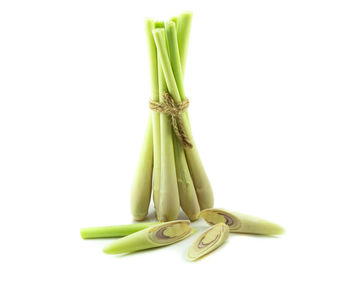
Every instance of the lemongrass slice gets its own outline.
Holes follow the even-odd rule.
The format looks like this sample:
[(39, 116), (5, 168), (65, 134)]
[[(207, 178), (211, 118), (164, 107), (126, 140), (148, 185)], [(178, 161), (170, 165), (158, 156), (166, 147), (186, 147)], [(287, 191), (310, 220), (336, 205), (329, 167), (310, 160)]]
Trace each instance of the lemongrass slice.
[(120, 237), (126, 236), (154, 225), (159, 224), (159, 222), (147, 222), (143, 223), (138, 223), (123, 225), (104, 226), (98, 227), (93, 227), (81, 228), (80, 233), (82, 238), (85, 239), (103, 238)]
[(198, 238), (190, 247), (187, 255), (188, 259), (192, 261), (197, 259), (211, 252), (223, 244), (228, 237), (229, 231), (229, 227), (224, 223), (220, 223), (213, 226), (208, 230), (198, 237)]
[(119, 239), (108, 245), (103, 249), (104, 253), (109, 254), (118, 254), (132, 252), (152, 248), (159, 247), (175, 243), (182, 240), (187, 237), (194, 233), (194, 229), (190, 226), (190, 222), (186, 220), (178, 220), (159, 224), (159, 225), (150, 227)]
[(212, 208), (201, 211), (201, 217), (208, 223), (212, 225), (220, 223), (224, 223), (229, 226), (230, 232), (247, 233), (253, 234), (270, 235), (278, 235), (284, 233), (284, 229), (280, 226), (274, 223), (252, 216), (236, 212), (231, 212), (221, 209), (216, 209)]

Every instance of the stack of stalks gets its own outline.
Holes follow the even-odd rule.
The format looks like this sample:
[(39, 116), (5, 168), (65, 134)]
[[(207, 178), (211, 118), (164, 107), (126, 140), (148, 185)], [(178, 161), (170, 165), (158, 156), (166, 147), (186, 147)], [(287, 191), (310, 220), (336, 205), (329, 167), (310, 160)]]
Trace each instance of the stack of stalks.
[[(151, 98), (150, 105), (153, 110), (150, 113), (146, 133), (132, 187), (131, 196), (131, 204), (132, 214), (135, 220), (143, 220), (147, 217), (151, 196), (153, 189), (153, 201), (158, 220), (163, 222), (177, 219), (181, 208), (191, 221), (197, 220), (201, 210), (213, 207), (213, 194), (211, 186), (205, 171), (192, 135), (188, 114), (186, 110), (188, 102), (185, 94), (183, 80), (192, 18), (192, 13), (184, 13), (166, 22), (154, 21), (150, 19), (146, 20), (146, 34), (149, 52), (151, 81)], [(165, 104), (169, 107), (165, 110), (161, 110)]]

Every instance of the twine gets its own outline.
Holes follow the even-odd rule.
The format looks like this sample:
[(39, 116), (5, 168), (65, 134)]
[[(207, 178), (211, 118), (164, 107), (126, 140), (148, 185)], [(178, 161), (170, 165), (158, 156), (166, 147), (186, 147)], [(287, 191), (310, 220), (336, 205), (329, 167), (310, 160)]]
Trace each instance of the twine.
[(150, 100), (149, 105), (150, 109), (156, 112), (163, 113), (169, 115), (171, 118), (172, 125), (174, 132), (182, 146), (186, 148), (192, 148), (193, 146), (185, 132), (184, 123), (183, 125), (181, 114), (188, 108), (189, 104), (189, 100), (187, 99), (179, 103), (175, 103), (174, 99), (172, 97), (169, 93), (163, 93), (163, 102), (159, 103), (152, 100)]

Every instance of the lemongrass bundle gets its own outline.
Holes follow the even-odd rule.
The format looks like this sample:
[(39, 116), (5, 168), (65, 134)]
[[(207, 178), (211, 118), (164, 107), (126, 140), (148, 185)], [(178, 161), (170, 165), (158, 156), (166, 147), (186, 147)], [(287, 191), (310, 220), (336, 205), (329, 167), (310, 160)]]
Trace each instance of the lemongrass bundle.
[(198, 220), (201, 209), (213, 208), (213, 192), (199, 155), (198, 151), (193, 138), (187, 111), (188, 103), (185, 93), (183, 81), (192, 17), (192, 13), (185, 13), (166, 22), (160, 22), (146, 19), (146, 34), (149, 50), (151, 82), (151, 112), (142, 150), (132, 187), (131, 196), (131, 206), (132, 214), (135, 220), (142, 220), (147, 217), (151, 194), (153, 188), (153, 201), (158, 221), (169, 221), (177, 219), (181, 207), (191, 221)]

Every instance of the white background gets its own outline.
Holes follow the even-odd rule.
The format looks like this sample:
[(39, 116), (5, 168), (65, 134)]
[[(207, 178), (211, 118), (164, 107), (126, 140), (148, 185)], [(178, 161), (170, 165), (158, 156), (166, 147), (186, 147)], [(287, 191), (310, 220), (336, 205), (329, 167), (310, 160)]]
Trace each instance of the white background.
[[(350, 116), (350, 38), (349, 1), (317, 1), (305, 0), (283, 1), (80, 1), (0, 1), (0, 229), (1, 280), (142, 280), (208, 280), (214, 278), (232, 280), (349, 280), (349, 260)], [(190, 115), (194, 136), (215, 193), (215, 206), (256, 215), (282, 224), (288, 232), (279, 238), (266, 238), (231, 234), (225, 245), (199, 262), (191, 263), (185, 260), (186, 250), (196, 236), (169, 247), (122, 256), (106, 256), (101, 250), (111, 239), (84, 241), (79, 236), (80, 227), (130, 223), (129, 190), (143, 139), (148, 114), (149, 84), (148, 62), (143, 23), (146, 17), (165, 19), (191, 9), (194, 14), (186, 72), (186, 92), (191, 101)], [(201, 231), (206, 229), (206, 224), (201, 220), (194, 225)]]

